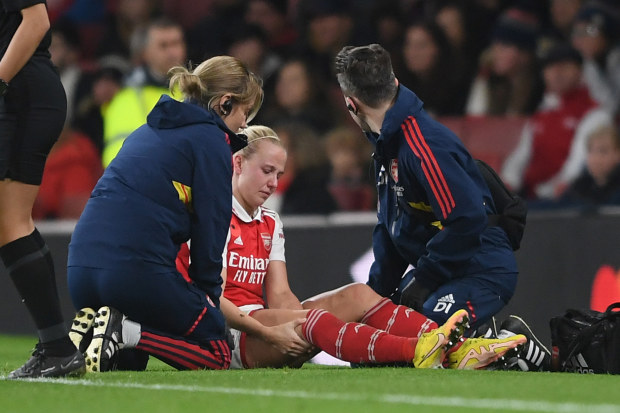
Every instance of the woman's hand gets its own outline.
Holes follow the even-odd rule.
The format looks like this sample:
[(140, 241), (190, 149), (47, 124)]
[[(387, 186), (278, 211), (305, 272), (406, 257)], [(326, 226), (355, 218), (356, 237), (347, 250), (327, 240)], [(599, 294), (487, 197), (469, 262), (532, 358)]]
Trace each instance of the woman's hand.
[(310, 353), (313, 349), (312, 345), (303, 339), (297, 331), (299, 326), (305, 322), (306, 318), (300, 318), (282, 324), (266, 328), (265, 333), (263, 338), (268, 342), (275, 346), (280, 352), (296, 357)]

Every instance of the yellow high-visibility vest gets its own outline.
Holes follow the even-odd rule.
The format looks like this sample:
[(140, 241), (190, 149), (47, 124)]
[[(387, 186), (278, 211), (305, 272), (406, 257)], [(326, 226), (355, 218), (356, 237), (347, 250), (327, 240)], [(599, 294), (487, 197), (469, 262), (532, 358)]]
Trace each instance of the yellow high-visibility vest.
[(104, 137), (102, 158), (103, 168), (107, 167), (112, 160), (118, 153), (125, 139), (136, 129), (145, 123), (148, 114), (153, 108), (160, 98), (162, 94), (171, 95), (169, 90), (166, 88), (150, 85), (139, 87), (127, 87), (119, 91), (114, 97), (105, 111), (103, 116), (104, 126)]

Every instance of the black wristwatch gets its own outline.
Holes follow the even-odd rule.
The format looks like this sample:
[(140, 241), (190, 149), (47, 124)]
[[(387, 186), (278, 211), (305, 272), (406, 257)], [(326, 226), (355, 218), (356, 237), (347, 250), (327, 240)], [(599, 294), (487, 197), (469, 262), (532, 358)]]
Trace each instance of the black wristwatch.
[(2, 79), (0, 79), (0, 96), (4, 96), (9, 86), (8, 82)]

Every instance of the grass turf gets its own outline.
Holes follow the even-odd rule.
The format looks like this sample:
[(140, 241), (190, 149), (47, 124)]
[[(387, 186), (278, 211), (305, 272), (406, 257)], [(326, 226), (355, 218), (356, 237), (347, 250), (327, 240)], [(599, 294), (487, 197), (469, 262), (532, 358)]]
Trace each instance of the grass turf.
[(179, 372), (152, 358), (146, 372), (114, 372), (87, 375), (77, 379), (57, 379), (30, 381), (3, 380), (10, 370), (20, 366), (28, 357), (35, 340), (29, 337), (0, 336), (0, 412), (84, 412), (91, 413), (130, 412), (155, 413), (214, 411), (233, 412), (297, 412), (328, 413), (408, 411), (423, 412), (481, 412), (508, 411), (587, 412), (620, 412), (620, 376), (485, 371), (423, 370), (407, 368), (357, 368), (306, 365), (301, 369), (265, 369), (234, 371), (189, 371)]

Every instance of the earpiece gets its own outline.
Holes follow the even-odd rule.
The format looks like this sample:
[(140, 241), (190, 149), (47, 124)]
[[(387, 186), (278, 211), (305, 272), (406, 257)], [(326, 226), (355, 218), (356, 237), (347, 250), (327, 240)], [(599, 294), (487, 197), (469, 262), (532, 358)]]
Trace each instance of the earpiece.
[(358, 110), (354, 102), (351, 97), (346, 97), (345, 100), (347, 108), (347, 109), (355, 115), (357, 115), (358, 111)]
[(224, 116), (225, 114), (225, 116), (230, 114), (232, 110), (233, 102), (232, 104), (232, 99), (227, 99), (229, 100), (224, 101), (221, 106), (221, 111)]

